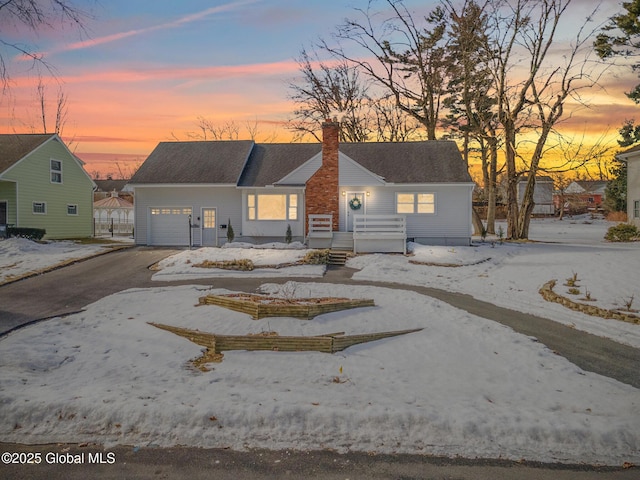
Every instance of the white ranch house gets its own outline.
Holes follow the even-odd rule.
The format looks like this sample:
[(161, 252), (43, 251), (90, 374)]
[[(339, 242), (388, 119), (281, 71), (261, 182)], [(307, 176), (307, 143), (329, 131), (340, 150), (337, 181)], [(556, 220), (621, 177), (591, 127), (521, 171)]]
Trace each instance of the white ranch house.
[(359, 252), (372, 251), (404, 252), (407, 239), (426, 244), (451, 245), (469, 245), (472, 233), (471, 211), (473, 184), (464, 161), (455, 143), (448, 141), (389, 143), (338, 143), (339, 124), (327, 121), (323, 126), (323, 143), (257, 144), (252, 141), (163, 142), (156, 147), (128, 184), (135, 192), (135, 243), (142, 245), (175, 246), (219, 246), (226, 242), (229, 222), (233, 228), (236, 241), (259, 243), (283, 241), (289, 225), (294, 240), (305, 241), (312, 247), (354, 249)]

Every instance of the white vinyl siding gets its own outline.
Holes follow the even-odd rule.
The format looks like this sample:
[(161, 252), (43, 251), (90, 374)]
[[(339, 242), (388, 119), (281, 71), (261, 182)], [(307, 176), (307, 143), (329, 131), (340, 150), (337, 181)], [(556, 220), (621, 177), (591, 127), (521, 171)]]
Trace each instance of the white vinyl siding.
[(385, 184), (384, 180), (355, 162), (345, 155), (340, 152), (339, 159), (339, 181), (340, 185), (365, 185), (380, 186)]
[[(433, 194), (435, 214), (407, 213), (407, 237), (418, 239), (435, 239), (434, 244), (441, 239), (470, 239), (472, 234), (471, 201), (472, 184), (426, 184), (417, 186), (407, 186), (391, 185), (384, 187), (358, 186), (340, 186), (340, 191), (359, 191), (370, 192), (366, 199), (366, 213), (371, 215), (396, 214), (396, 194), (401, 193), (415, 194), (419, 190)], [(343, 212), (348, 198), (340, 195), (340, 211)], [(346, 225), (344, 215), (340, 215), (340, 231), (346, 231)]]
[[(201, 225), (201, 209), (215, 206), (219, 224), (227, 225), (230, 220), (237, 239), (242, 235), (242, 192), (233, 186), (195, 186), (179, 185), (150, 186), (134, 185), (135, 190), (135, 202), (134, 206), (135, 214), (135, 243), (141, 245), (148, 245), (151, 240), (150, 224), (151, 208), (191, 208), (193, 224)], [(198, 247), (201, 243), (201, 228), (192, 228), (192, 244)], [(169, 236), (165, 239), (157, 237), (156, 231), (156, 238), (152, 240), (158, 245), (171, 245)], [(226, 239), (226, 231), (218, 225), (218, 242), (223, 243)], [(188, 238), (188, 229), (186, 233)]]

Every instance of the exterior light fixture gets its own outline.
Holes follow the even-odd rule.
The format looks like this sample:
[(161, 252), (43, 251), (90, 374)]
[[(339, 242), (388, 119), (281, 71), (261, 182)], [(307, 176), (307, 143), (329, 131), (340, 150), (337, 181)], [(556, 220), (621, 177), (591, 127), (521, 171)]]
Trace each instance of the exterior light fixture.
[(342, 196), (346, 196), (346, 191), (343, 190), (342, 192)]
[(366, 191), (366, 196), (369, 197), (370, 195), (370, 191)]

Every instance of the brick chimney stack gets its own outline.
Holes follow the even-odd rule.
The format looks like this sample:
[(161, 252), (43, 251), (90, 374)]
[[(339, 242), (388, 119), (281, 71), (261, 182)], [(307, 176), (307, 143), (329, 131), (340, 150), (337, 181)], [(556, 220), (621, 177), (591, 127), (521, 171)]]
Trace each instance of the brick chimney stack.
[(339, 139), (340, 125), (336, 118), (332, 120), (328, 119), (322, 124), (322, 167), (306, 182), (306, 218), (308, 223), (308, 214), (333, 214), (333, 220), (332, 230), (337, 231), (339, 227)]

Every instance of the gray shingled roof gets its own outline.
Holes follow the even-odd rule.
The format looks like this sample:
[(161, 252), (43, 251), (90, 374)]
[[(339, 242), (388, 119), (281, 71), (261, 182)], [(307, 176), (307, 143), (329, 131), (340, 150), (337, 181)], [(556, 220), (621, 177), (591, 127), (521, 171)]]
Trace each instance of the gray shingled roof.
[[(184, 142), (160, 143), (132, 178), (130, 183), (212, 183), (216, 184), (231, 183), (246, 187), (272, 185), (321, 151), (321, 143), (255, 144), (249, 141), (203, 142)], [(340, 143), (340, 151), (367, 169), (391, 183), (463, 183), (472, 181), (465, 163), (455, 142), (449, 141), (426, 141), (421, 142), (387, 143)]]
[(52, 137), (52, 134), (0, 134), (0, 173), (5, 171), (27, 155)]
[(135, 184), (148, 184), (152, 183), (169, 184), (237, 184), (246, 161), (254, 144), (250, 141), (198, 141), (194, 142), (161, 142), (153, 151), (128, 183)]
[(274, 184), (317, 154), (321, 151), (321, 143), (295, 143), (293, 144), (256, 144), (252, 152), (246, 167), (239, 182), (239, 186), (255, 186), (260, 187)]
[(340, 143), (340, 151), (370, 171), (384, 178), (387, 183), (459, 183), (472, 182), (468, 169), (455, 142), (451, 141), (425, 141), (421, 142), (357, 143)]

